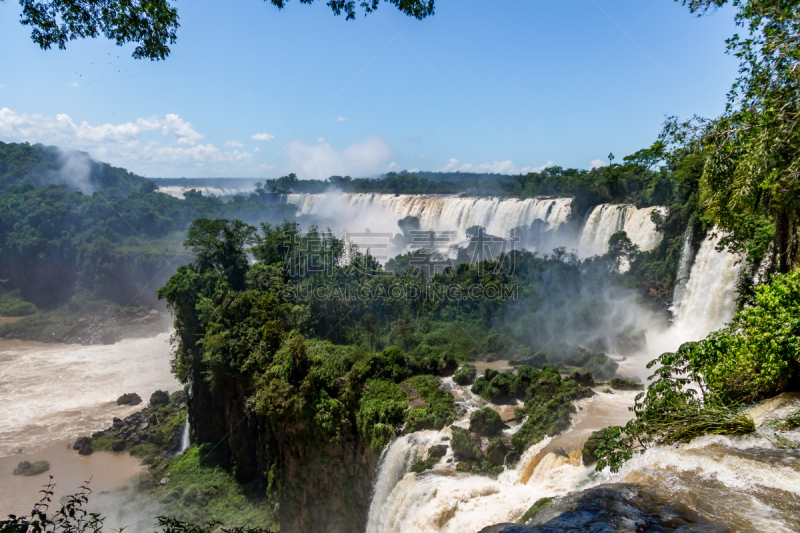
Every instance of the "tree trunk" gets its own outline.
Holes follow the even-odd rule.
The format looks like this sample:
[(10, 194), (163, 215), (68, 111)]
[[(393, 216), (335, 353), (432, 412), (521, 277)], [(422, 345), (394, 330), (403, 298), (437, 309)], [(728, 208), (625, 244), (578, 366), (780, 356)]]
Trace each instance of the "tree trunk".
[(776, 247), (778, 263), (777, 264), (779, 273), (789, 272), (798, 264), (798, 238), (797, 217), (795, 213), (788, 211), (781, 211), (776, 218)]

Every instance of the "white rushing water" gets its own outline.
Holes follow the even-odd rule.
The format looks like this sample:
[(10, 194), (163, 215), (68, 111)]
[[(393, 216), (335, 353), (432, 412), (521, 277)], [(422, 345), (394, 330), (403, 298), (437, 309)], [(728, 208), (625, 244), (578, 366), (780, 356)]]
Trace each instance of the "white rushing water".
[(633, 243), (639, 246), (640, 250), (647, 251), (654, 249), (662, 240), (662, 235), (658, 232), (651, 218), (651, 214), (656, 211), (666, 215), (666, 208), (657, 206), (639, 209), (631, 205), (603, 204), (594, 208), (587, 219), (582, 232), (578, 250), (579, 256), (586, 257), (605, 254), (608, 250), (609, 241), (612, 235), (624, 230)]
[(685, 288), (679, 292), (676, 289), (676, 298), (673, 305), (675, 314), (674, 327), (683, 341), (703, 339), (709, 333), (722, 327), (733, 318), (737, 293), (737, 282), (744, 259), (727, 251), (718, 251), (716, 248), (723, 234), (718, 231), (712, 231), (703, 241), (695, 256)]
[(20, 449), (39, 448), (58, 441), (88, 434), (108, 427), (114, 416), (123, 417), (144, 407), (116, 406), (116, 399), (125, 392), (137, 392), (146, 403), (154, 390), (160, 389), (172, 392), (181, 388), (170, 371), (170, 357), (169, 333), (164, 333), (156, 337), (145, 339), (128, 339), (108, 346), (90, 346), (43, 343), (0, 339), (0, 403), (3, 413), (0, 417), (0, 456), (9, 455)]
[(240, 189), (234, 188), (206, 187), (165, 186), (159, 186), (157, 191), (180, 199), (184, 199), (184, 193), (193, 190), (199, 191), (204, 196), (229, 196), (244, 192)]
[(189, 421), (187, 416), (182, 433), (181, 440), (181, 445), (180, 449), (178, 453), (180, 454), (184, 452), (190, 445), (190, 428)]
[(522, 200), (511, 198), (495, 198), (459, 197), (451, 195), (400, 195), (369, 193), (328, 193), (324, 194), (290, 194), (285, 196), (286, 202), (298, 205), (298, 215), (339, 215), (345, 213), (360, 225), (365, 227), (371, 221), (363, 222), (364, 217), (372, 214), (372, 230), (397, 231), (396, 221), (407, 216), (419, 217), (422, 230), (432, 229), (439, 231), (455, 231), (457, 240), (464, 240), (467, 229), (476, 225), (484, 227), (489, 234), (507, 238), (511, 230), (517, 227), (529, 227), (534, 220), (541, 220), (549, 223), (549, 229), (554, 230), (567, 220), (571, 207), (571, 198), (534, 198)]
[(691, 270), (691, 266), (694, 258), (691, 234), (691, 225), (685, 231), (682, 239), (681, 254), (678, 269), (676, 276), (677, 281), (673, 295), (673, 302), (670, 310), (674, 316), (678, 314), (682, 300), (685, 294), (688, 283)]
[[(634, 393), (618, 393), (617, 395), (601, 394), (577, 402), (579, 410), (573, 417), (570, 429), (559, 437), (546, 439), (526, 450), (515, 468), (506, 470), (496, 478), (458, 472), (454, 468), (451, 448), (433, 469), (419, 474), (409, 472), (416, 462), (427, 458), (426, 449), (434, 445), (447, 444), (453, 431), (448, 427), (440, 431), (422, 431), (400, 437), (387, 447), (382, 456), (374, 486), (366, 533), (408, 532), (441, 533), (475, 532), (489, 525), (516, 520), (537, 500), (543, 497), (566, 494), (587, 483), (593, 469), (582, 465), (579, 451), (585, 438), (604, 423), (623, 423), (630, 417), (628, 406), (632, 404)], [(442, 378), (442, 387), (450, 390), (464, 415), (455, 425), (461, 427), (469, 427), (469, 413), (486, 406), (512, 417), (513, 406), (492, 405), (470, 391), (470, 387), (456, 385), (451, 378)], [(521, 426), (513, 426), (503, 432), (512, 435)]]

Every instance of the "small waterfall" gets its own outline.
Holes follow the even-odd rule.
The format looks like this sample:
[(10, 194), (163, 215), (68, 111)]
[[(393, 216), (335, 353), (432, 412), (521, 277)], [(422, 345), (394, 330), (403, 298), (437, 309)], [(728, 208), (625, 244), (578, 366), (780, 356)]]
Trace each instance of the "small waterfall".
[[(542, 220), (548, 223), (549, 229), (554, 230), (566, 221), (571, 211), (571, 198), (531, 198), (527, 199), (460, 197), (449, 195), (420, 195), (404, 194), (400, 195), (369, 193), (329, 193), (325, 194), (287, 194), (281, 200), (298, 206), (298, 215), (341, 215), (344, 211), (357, 218), (373, 213), (392, 216), (396, 219), (412, 216), (418, 217), (422, 228), (440, 231), (455, 231), (458, 239), (463, 240), (469, 227), (477, 225), (484, 227), (488, 234), (507, 238), (511, 230), (517, 227), (529, 227), (534, 220)], [(396, 226), (392, 223), (388, 229), (396, 230)]]
[(685, 340), (697, 340), (722, 327), (733, 318), (737, 293), (737, 284), (743, 258), (727, 251), (717, 251), (716, 247), (723, 235), (715, 228), (703, 241), (697, 253), (685, 288), (675, 306), (676, 312), (674, 323), (676, 329)]
[(182, 434), (181, 442), (181, 446), (178, 454), (182, 454), (190, 445), (190, 429), (189, 420), (187, 415)]
[(413, 465), (424, 458), (428, 441), (437, 436), (437, 432), (425, 431), (410, 434), (400, 437), (384, 449), (379, 465), (378, 474), (374, 485), (368, 518), (367, 533), (380, 533), (382, 520), (381, 515), (383, 508), (395, 487), (410, 470)]
[(633, 243), (639, 246), (640, 250), (647, 251), (654, 249), (661, 241), (663, 237), (656, 229), (655, 225), (652, 221), (651, 214), (656, 211), (666, 215), (666, 208), (657, 206), (639, 209), (631, 205), (603, 204), (594, 208), (586, 221), (579, 244), (578, 252), (581, 257), (590, 257), (594, 255), (604, 255), (608, 250), (608, 246), (611, 235), (624, 230)]
[(685, 294), (689, 278), (691, 265), (694, 258), (692, 243), (692, 226), (690, 223), (684, 233), (682, 240), (681, 253), (677, 274), (677, 281), (673, 295), (673, 303), (670, 309), (674, 316), (678, 314), (683, 299)]

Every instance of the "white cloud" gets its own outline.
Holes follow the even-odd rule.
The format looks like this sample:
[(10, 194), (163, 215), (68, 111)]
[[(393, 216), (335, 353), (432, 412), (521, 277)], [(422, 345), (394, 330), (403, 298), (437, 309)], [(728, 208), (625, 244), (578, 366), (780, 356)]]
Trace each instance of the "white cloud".
[(415, 168), (411, 169), (409, 169), (408, 172), (411, 173), (415, 173), (419, 172), (419, 169)]
[(592, 161), (589, 168), (590, 170), (608, 165), (608, 163), (600, 159), (596, 159)]
[(274, 139), (275, 137), (274, 136), (267, 133), (260, 133), (252, 136), (252, 139), (262, 141), (269, 141)]
[(258, 147), (255, 147), (253, 150), (253, 152), (259, 152), (263, 151)]
[(242, 148), (243, 146), (242, 142), (236, 141), (226, 141), (223, 145), (227, 148)]
[(6, 86), (1, 84), (0, 85), (0, 89), (4, 89)]
[(338, 116), (337, 119), (337, 121), (342, 122), (346, 122), (347, 120), (347, 119), (341, 116)]
[(77, 87), (81, 86), (77, 82), (73, 81), (68, 84), (68, 86), (73, 87)]
[(316, 140), (318, 141), (316, 142), (321, 143), (325, 141), (325, 138), (321, 137)]
[(387, 143), (378, 137), (371, 137), (363, 142), (357, 142), (342, 150), (335, 150), (328, 141), (309, 146), (301, 141), (292, 142), (286, 150), (291, 160), (286, 172), (296, 172), (300, 178), (324, 179), (332, 175), (348, 175), (356, 177), (375, 175), (386, 171), (389, 158), (392, 152)]
[[(38, 114), (19, 114), (7, 108), (0, 108), (0, 138), (9, 141), (55, 144), (66, 150), (76, 150), (87, 151), (93, 158), (128, 168), (132, 171), (149, 175), (163, 176), (168, 174), (187, 175), (187, 167), (201, 169), (203, 173), (214, 172), (236, 168), (236, 164), (244, 165), (252, 159), (252, 154), (237, 150), (229, 151), (219, 149), (212, 144), (198, 144), (205, 137), (193, 129), (192, 125), (174, 113), (162, 117), (139, 118), (135, 121), (121, 124), (105, 124), (94, 126), (85, 121), (77, 125), (67, 114), (59, 114), (54, 117)], [(152, 139), (154, 134), (160, 134), (162, 138)]]
[(418, 157), (420, 159), (424, 159), (426, 158), (426, 154), (422, 153), (423, 154), (419, 154)]
[(549, 161), (545, 164), (537, 167), (526, 167), (518, 168), (511, 160), (497, 161), (477, 165), (469, 164), (460, 164), (457, 159), (451, 158), (446, 166), (438, 170), (444, 172), (453, 172), (458, 171), (462, 172), (483, 173), (514, 174), (518, 174), (537, 173), (552, 165), (553, 161)]

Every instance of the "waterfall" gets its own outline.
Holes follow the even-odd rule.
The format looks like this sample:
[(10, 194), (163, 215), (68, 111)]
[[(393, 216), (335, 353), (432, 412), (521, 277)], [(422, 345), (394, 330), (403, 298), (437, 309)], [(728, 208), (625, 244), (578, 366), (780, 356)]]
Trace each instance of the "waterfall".
[[(451, 427), (446, 427), (440, 431), (421, 431), (398, 438), (383, 453), (375, 479), (366, 533), (399, 533), (409, 531), (428, 533), (456, 533), (477, 531), (489, 525), (517, 520), (537, 500), (544, 497), (564, 495), (587, 482), (592, 468), (582, 465), (580, 445), (576, 445), (576, 435), (587, 435), (599, 427), (602, 420), (623, 423), (630, 417), (628, 407), (633, 401), (634, 393), (621, 392), (614, 395), (599, 395), (576, 402), (578, 408), (566, 438), (548, 437), (531, 447), (522, 454), (515, 468), (506, 470), (495, 478), (456, 471), (451, 448), (434, 467), (421, 473), (409, 472), (416, 462), (425, 458), (427, 448), (436, 444), (448, 444), (452, 434)], [(466, 428), (469, 424), (469, 413), (486, 405), (502, 411), (471, 392), (470, 387), (455, 384), (451, 378), (442, 378), (442, 386), (451, 392), (464, 416), (454, 424)], [(511, 436), (520, 425), (502, 431), (507, 436)], [(570, 454), (562, 453), (569, 448)]]
[(716, 248), (723, 235), (715, 228), (703, 241), (695, 257), (685, 289), (676, 294), (674, 305), (675, 313), (674, 326), (685, 340), (697, 340), (722, 327), (733, 318), (739, 273), (743, 262), (743, 258), (726, 250), (719, 252)]
[(368, 519), (367, 533), (378, 533), (382, 530), (378, 527), (382, 520), (381, 513), (394, 488), (410, 470), (415, 463), (423, 459), (426, 452), (426, 443), (431, 437), (435, 437), (438, 433), (431, 431), (425, 431), (406, 435), (397, 439), (384, 449), (379, 464), (378, 474), (373, 489), (370, 509)]
[(605, 254), (608, 250), (609, 241), (612, 235), (624, 230), (633, 243), (639, 246), (641, 251), (649, 251), (656, 247), (662, 240), (662, 235), (658, 232), (650, 216), (655, 210), (666, 215), (666, 208), (657, 206), (639, 209), (631, 205), (602, 204), (594, 208), (586, 221), (581, 237), (578, 249), (580, 257), (588, 257)]
[(694, 258), (692, 244), (692, 226), (690, 223), (685, 231), (682, 239), (681, 254), (677, 274), (677, 283), (673, 295), (673, 303), (670, 309), (674, 316), (678, 314), (679, 309), (684, 296), (689, 279), (691, 265)]
[(178, 454), (182, 454), (189, 447), (190, 443), (190, 429), (188, 413), (186, 419), (182, 433), (181, 444), (180, 450), (179, 450)]
[[(284, 201), (298, 206), (298, 215), (341, 215), (344, 211), (350, 216), (358, 218), (370, 213), (389, 215), (397, 220), (409, 216), (419, 217), (421, 229), (434, 229), (438, 231), (455, 231), (458, 239), (463, 240), (469, 227), (477, 225), (484, 227), (488, 234), (507, 238), (514, 227), (529, 227), (534, 220), (542, 220), (548, 223), (549, 229), (554, 230), (567, 220), (571, 207), (571, 198), (534, 198), (524, 199), (489, 197), (460, 197), (449, 195), (429, 195), (361, 193), (330, 193), (325, 194), (288, 194), (283, 197)], [(392, 223), (389, 229), (396, 230), (396, 225)]]

